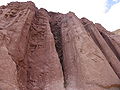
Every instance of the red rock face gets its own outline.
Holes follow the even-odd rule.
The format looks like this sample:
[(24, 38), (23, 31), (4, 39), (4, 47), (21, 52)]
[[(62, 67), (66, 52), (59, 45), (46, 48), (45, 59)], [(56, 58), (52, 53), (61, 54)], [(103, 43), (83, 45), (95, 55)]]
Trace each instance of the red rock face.
[(112, 44), (109, 37), (107, 36), (111, 34), (107, 34), (111, 32), (108, 32), (102, 27), (97, 24), (96, 26), (92, 23), (86, 23), (84, 26), (87, 32), (90, 34), (94, 41), (98, 46), (101, 50), (112, 67), (115, 72), (117, 73), (118, 77), (120, 77), (120, 69), (119, 71), (120, 66), (119, 59), (119, 55), (118, 55), (114, 52), (118, 52), (114, 50), (117, 50), (113, 47), (116, 46)]
[[(1, 44), (0, 57), (4, 59), (1, 59), (0, 58), (1, 62), (0, 63), (2, 64), (4, 69), (1, 72), (0, 70), (0, 75), (4, 74), (1, 76), (0, 85), (1, 83), (0, 88), (3, 90), (20, 90), (17, 88), (25, 87), (27, 83), (27, 71), (26, 69), (27, 65), (25, 60), (24, 59), (25, 57), (28, 40), (29, 39), (27, 39), (29, 35), (28, 33), (30, 26), (31, 22), (35, 12), (32, 8), (34, 9), (35, 8), (34, 4), (30, 2), (25, 3), (21, 3), (15, 2), (17, 3), (11, 3), (8, 5), (0, 8), (2, 12), (0, 16), (0, 20)], [(30, 7), (31, 7), (31, 9), (27, 9)], [(3, 46), (3, 50), (2, 48)], [(3, 62), (1, 61), (3, 60)], [(27, 6), (29, 7), (26, 7)], [(3, 35), (5, 36), (2, 36)], [(9, 71), (6, 71), (7, 70)]]
[(9, 4), (6, 6), (1, 6), (0, 9), (0, 90), (119, 90), (120, 88), (120, 45), (119, 36), (107, 31), (99, 24), (95, 24), (91, 21), (85, 18), (79, 19), (75, 14), (71, 12), (67, 14), (63, 14), (59, 13), (49, 12), (44, 9), (37, 9), (34, 4), (35, 3), (29, 2), (14, 2)]
[(60, 90), (64, 90), (63, 83), (63, 76), (62, 69), (60, 63), (60, 61), (57, 54), (55, 47), (54, 39), (52, 34), (51, 31), (49, 23), (49, 17), (47, 13), (44, 9), (41, 9), (37, 11), (31, 26), (29, 34), (30, 34), (28, 43), (27, 56), (26, 56), (28, 60), (28, 90)]

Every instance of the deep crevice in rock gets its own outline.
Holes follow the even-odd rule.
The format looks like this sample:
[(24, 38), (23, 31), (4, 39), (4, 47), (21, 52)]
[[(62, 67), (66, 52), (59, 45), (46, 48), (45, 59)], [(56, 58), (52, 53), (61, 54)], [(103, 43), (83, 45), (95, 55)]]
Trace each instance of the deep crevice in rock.
[(66, 89), (66, 82), (64, 69), (63, 60), (64, 59), (63, 55), (63, 51), (62, 40), (61, 27), (59, 23), (59, 21), (53, 21), (55, 22), (51, 21), (48, 23), (50, 23), (51, 31), (54, 37), (55, 45), (56, 50), (58, 54), (58, 58), (59, 57), (62, 69), (64, 82), (64, 86)]
[(51, 30), (52, 32), (54, 37), (56, 50), (58, 54), (60, 61), (60, 63), (63, 63), (63, 56), (62, 43), (61, 31), (59, 30), (61, 29), (57, 24), (53, 26), (50, 24), (51, 26)]
[(64, 83), (64, 87), (66, 87), (66, 82), (64, 72), (63, 58), (63, 54), (62, 43), (62, 39), (60, 27), (58, 25), (52, 26), (50, 23), (51, 27), (51, 30), (53, 34), (55, 42), (55, 47), (58, 54), (58, 56), (60, 60), (61, 65), (63, 73)]
[(114, 46), (111, 42), (107, 35), (103, 34), (105, 33), (100, 32), (101, 35), (104, 39), (113, 52), (118, 59), (119, 60), (120, 60), (120, 56), (118, 52), (116, 50)]
[[(112, 63), (112, 61), (109, 60), (108, 59), (110, 59), (110, 58), (108, 58), (108, 55), (106, 55), (107, 54), (107, 52), (104, 52), (103, 46), (100, 45), (100, 43), (96, 37), (95, 35), (88, 25), (83, 26), (84, 26), (89, 35), (90, 34), (91, 37), (91, 36), (95, 43), (99, 48), (102, 52), (107, 60), (107, 59), (114, 72), (116, 73), (116, 74), (120, 78), (119, 76), (119, 69), (117, 69), (117, 67), (114, 65), (114, 63)], [(105, 43), (103, 43), (104, 44), (106, 43), (106, 45), (108, 45), (109, 48), (111, 49), (110, 47), (102, 35), (100, 34), (99, 30), (97, 34), (100, 34), (102, 36), (103, 40), (105, 40)], [(111, 54), (113, 52), (114, 55), (115, 55), (114, 52), (112, 50), (108, 50), (111, 51)], [(116, 58), (116, 55), (114, 59), (118, 59)], [(94, 30), (96, 30), (95, 28)], [(97, 32), (97, 31), (96, 31)], [(112, 59), (111, 60), (112, 60)]]

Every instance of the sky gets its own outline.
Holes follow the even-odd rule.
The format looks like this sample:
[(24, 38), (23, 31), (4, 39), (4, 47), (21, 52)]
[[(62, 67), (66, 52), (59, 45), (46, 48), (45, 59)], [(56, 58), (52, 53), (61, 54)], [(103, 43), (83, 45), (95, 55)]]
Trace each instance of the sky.
[[(79, 18), (85, 17), (94, 22), (95, 23), (101, 23), (107, 30), (112, 31), (119, 29), (120, 29), (120, 11), (119, 13), (120, 5), (120, 0), (30, 0), (28, 1), (33, 1), (39, 9), (40, 8), (44, 8), (48, 10), (49, 11), (64, 13), (64, 14), (69, 12), (70, 11), (74, 12)], [(5, 5), (10, 2), (15, 1), (17, 1), (24, 2), (29, 0), (0, 0), (0, 5)]]

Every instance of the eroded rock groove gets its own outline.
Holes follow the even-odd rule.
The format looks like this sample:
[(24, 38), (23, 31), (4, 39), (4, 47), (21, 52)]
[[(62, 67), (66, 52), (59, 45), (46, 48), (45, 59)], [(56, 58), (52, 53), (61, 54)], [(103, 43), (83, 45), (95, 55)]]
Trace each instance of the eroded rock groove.
[(49, 14), (51, 18), (50, 21), (51, 32), (52, 32), (54, 37), (56, 50), (58, 54), (60, 61), (63, 73), (64, 82), (64, 86), (66, 89), (66, 82), (64, 70), (63, 59), (64, 61), (63, 53), (63, 49), (62, 38), (61, 25), (61, 18), (62, 16), (58, 14), (53, 12), (49, 12), (48, 14)]
[(65, 14), (60, 13), (50, 12), (42, 8), (40, 9), (36, 8), (35, 3), (28, 1), (30, 2), (12, 2), (5, 6), (0, 6), (0, 89), (3, 90), (120, 90), (120, 36), (108, 31), (99, 24), (97, 23), (95, 24), (91, 21), (85, 18), (80, 19), (72, 12)]
[(120, 56), (118, 52), (116, 50), (114, 46), (111, 42), (109, 37), (103, 33), (101, 31), (100, 33), (101, 35), (105, 40), (111, 49), (114, 53), (118, 59), (119, 60), (120, 60)]

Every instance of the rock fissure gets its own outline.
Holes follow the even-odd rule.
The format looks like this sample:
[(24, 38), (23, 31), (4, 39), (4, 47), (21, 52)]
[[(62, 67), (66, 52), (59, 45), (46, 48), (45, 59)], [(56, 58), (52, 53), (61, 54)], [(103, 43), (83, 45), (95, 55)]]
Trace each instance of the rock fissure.
[[(92, 23), (89, 24), (89, 22), (92, 22), (86, 19), (84, 20), (83, 18), (82, 22), (86, 23), (88, 25), (85, 25), (85, 28), (91, 36), (95, 43), (97, 43), (97, 45), (99, 48), (101, 50), (108, 61), (109, 63), (112, 67), (115, 72), (120, 79), (120, 70), (118, 68), (120, 64), (119, 60), (116, 56), (112, 50), (109, 46), (105, 39), (104, 38), (100, 33), (97, 26), (96, 26)], [(102, 31), (103, 29), (105, 34), (107, 32), (102, 28)], [(111, 56), (113, 57), (110, 57)]]
[(112, 38), (110, 38), (106, 35), (104, 33), (100, 32), (101, 35), (107, 43), (116, 56), (118, 59), (119, 60), (120, 60), (120, 56), (118, 52), (116, 50), (114, 46), (110, 40)]
[(0, 89), (3, 90), (119, 90), (120, 88), (120, 61), (119, 63), (120, 58), (119, 53), (120, 55), (120, 39), (119, 41), (120, 36), (108, 31), (99, 24), (95, 24), (91, 21), (85, 18), (79, 19), (74, 13), (70, 12), (66, 14), (57, 13), (53, 12), (49, 12), (43, 8), (39, 9), (35, 7), (34, 3), (30, 2), (12, 2), (5, 6), (0, 6)]
[[(64, 72), (64, 64), (63, 64), (63, 59), (65, 58), (63, 57), (63, 43), (62, 43), (62, 32), (61, 32), (61, 25), (60, 24), (61, 24), (61, 16), (60, 16), (56, 19), (56, 21), (54, 21), (55, 19), (54, 18), (56, 18), (58, 16), (55, 13), (52, 12), (49, 13), (50, 16), (51, 17), (50, 26), (51, 27), (51, 31), (54, 37), (54, 41), (55, 41), (55, 47), (56, 47), (56, 50), (58, 54), (58, 56), (60, 60), (61, 66), (62, 67), (63, 79), (64, 79), (64, 86), (66, 88), (67, 85), (67, 82), (65, 78), (65, 72)], [(54, 15), (55, 14), (55, 15)], [(53, 19), (53, 20), (52, 20)]]

